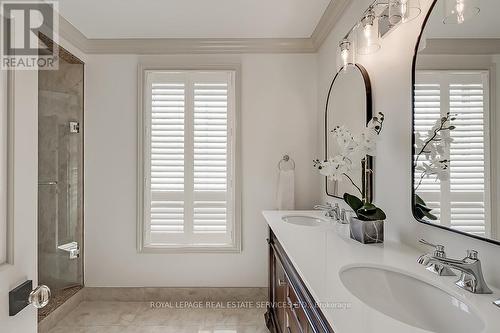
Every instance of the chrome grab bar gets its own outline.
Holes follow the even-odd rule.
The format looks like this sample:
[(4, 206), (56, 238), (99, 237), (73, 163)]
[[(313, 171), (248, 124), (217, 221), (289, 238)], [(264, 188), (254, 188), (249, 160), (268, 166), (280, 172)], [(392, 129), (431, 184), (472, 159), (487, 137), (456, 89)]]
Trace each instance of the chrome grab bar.
[(58, 185), (58, 182), (56, 181), (42, 181), (37, 183), (39, 184), (37, 185), (42, 186), (53, 186)]

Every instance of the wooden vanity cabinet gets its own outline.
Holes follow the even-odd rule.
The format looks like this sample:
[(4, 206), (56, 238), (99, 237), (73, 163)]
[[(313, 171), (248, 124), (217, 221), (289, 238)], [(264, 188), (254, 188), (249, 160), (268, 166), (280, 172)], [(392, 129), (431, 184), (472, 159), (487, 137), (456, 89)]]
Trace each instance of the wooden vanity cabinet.
[(274, 234), (270, 229), (269, 234), (269, 303), (266, 315), (266, 323), (269, 330), (274, 333), (325, 333), (333, 331), (319, 308), (278, 241)]

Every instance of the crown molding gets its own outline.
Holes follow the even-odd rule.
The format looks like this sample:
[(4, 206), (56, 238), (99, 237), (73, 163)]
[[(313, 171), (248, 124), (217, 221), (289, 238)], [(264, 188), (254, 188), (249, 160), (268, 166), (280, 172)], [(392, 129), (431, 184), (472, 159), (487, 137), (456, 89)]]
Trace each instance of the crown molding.
[(225, 53), (229, 54), (246, 53), (313, 53), (316, 51), (310, 39), (308, 38), (294, 38), (272, 39), (268, 38), (236, 39), (196, 39), (192, 38), (186, 39), (157, 38), (153, 39), (90, 39), (86, 52), (90, 54), (106, 54), (110, 53), (117, 54), (204, 54)]
[(75, 27), (69, 22), (61, 15), (59, 15), (59, 35), (64, 39), (69, 42), (76, 47), (85, 52), (89, 49), (89, 39)]
[(158, 38), (110, 39), (89, 39), (73, 25), (60, 15), (59, 32), (61, 37), (72, 44), (83, 52), (89, 54), (138, 54), (142, 55), (149, 54), (209, 54), (222, 53), (231, 54), (254, 53), (314, 53), (318, 51), (349, 3), (349, 0), (331, 0), (311, 36), (307, 38), (181, 38)]
[(500, 39), (496, 38), (431, 38), (425, 40), (425, 49), (420, 53), (428, 55), (485, 55), (500, 54)]
[(331, 0), (329, 4), (317, 25), (310, 38), (317, 52), (322, 45), (350, 3), (350, 0)]

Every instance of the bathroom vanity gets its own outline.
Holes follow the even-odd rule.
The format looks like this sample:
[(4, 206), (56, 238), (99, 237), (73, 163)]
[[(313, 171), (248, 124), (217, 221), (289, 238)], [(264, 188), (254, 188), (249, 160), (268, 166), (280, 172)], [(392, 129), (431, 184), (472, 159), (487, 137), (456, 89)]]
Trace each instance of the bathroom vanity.
[(365, 245), (350, 239), (348, 225), (339, 224), (325, 217), (322, 211), (264, 211), (263, 215), (269, 227), (269, 305), (266, 317), (267, 325), (271, 332), (286, 333), (332, 332), (339, 333), (361, 332), (380, 333), (473, 333), (487, 333), (500, 332), (499, 309), (492, 302), (499, 298), (500, 290), (493, 288), (493, 294), (481, 295), (468, 292), (455, 285), (459, 276), (439, 276), (428, 271), (416, 260), (425, 250), (419, 250), (398, 242), (388, 240), (383, 244)]

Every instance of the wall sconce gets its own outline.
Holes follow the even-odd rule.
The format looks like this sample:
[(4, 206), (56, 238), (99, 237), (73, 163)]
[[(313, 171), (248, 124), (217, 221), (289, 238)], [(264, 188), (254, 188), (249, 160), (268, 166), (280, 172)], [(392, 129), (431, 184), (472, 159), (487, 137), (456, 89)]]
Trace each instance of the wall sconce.
[(337, 64), (339, 64), (339, 70), (341, 69), (345, 70), (347, 69), (349, 65), (351, 65), (355, 64), (355, 53), (354, 49), (353, 44), (348, 38), (344, 38), (339, 44), (338, 53), (338, 57)]
[[(376, 52), (381, 48), (380, 39), (396, 28), (399, 24), (407, 22), (417, 17), (421, 13), (420, 0), (375, 0), (369, 7), (362, 18), (352, 27), (339, 44), (339, 48), (337, 54), (337, 62), (339, 69), (348, 67), (348, 65), (355, 64), (355, 53), (366, 55), (372, 54)], [(480, 0), (446, 0), (455, 2), (474, 2)], [(353, 43), (353, 36), (355, 41)], [(356, 46), (354, 51), (354, 44)]]
[(380, 48), (379, 38), (378, 19), (372, 7), (370, 7), (361, 20), (361, 22), (358, 28), (358, 53), (364, 55), (372, 54), (378, 51)]
[(410, 21), (419, 16), (421, 9), (419, 0), (389, 0), (388, 5), (388, 19), (391, 25), (395, 25), (399, 23), (405, 23)]
[(477, 15), (480, 11), (480, 7), (479, 0), (445, 0), (444, 7), (445, 5), (445, 17), (443, 21), (444, 24), (462, 24), (467, 20)]

